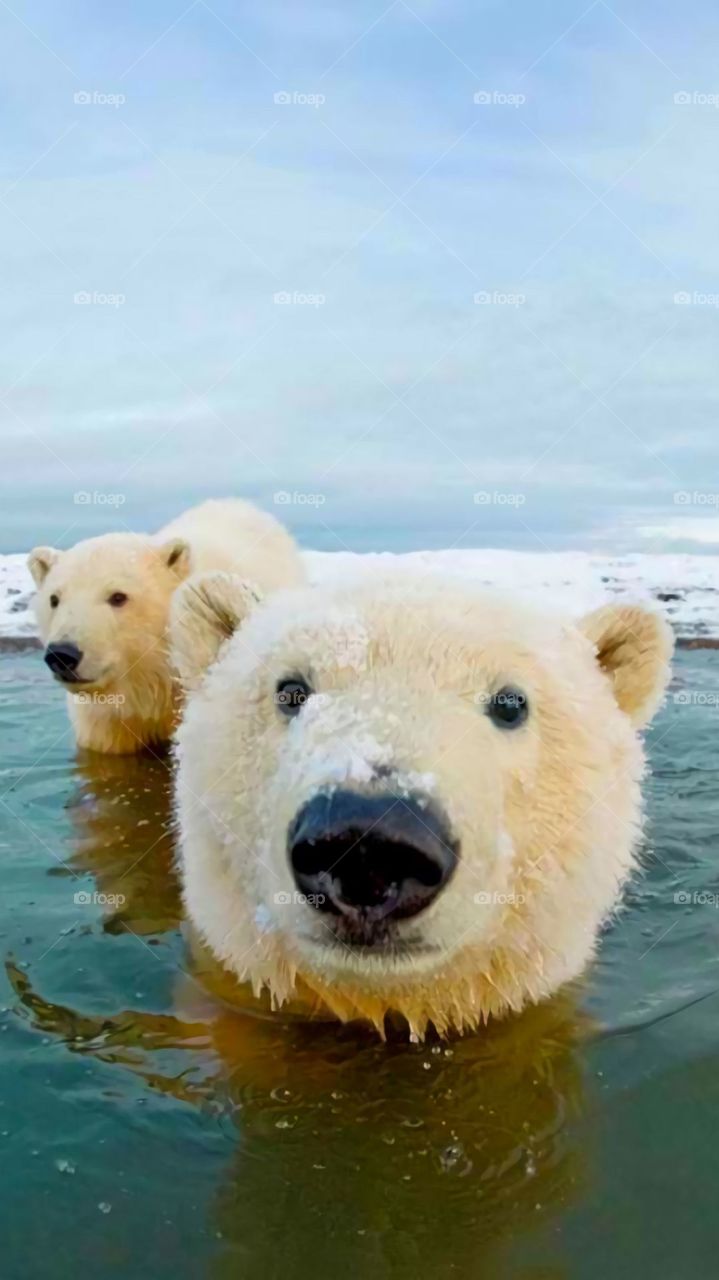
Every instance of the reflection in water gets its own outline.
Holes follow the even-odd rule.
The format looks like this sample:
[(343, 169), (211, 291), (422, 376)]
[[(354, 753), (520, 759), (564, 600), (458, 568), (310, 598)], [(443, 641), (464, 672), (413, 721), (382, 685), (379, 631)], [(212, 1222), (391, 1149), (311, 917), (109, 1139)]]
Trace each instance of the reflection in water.
[(68, 864), (76, 874), (89, 873), (94, 877), (96, 893), (106, 895), (103, 930), (112, 933), (121, 933), (126, 926), (139, 935), (151, 935), (177, 927), (181, 912), (178, 883), (174, 867), (174, 846), (171, 827), (171, 772), (168, 762), (152, 755), (123, 757), (103, 756), (97, 753), (82, 752), (76, 768), (78, 786), (66, 805), (75, 833), (74, 850)]
[(218, 1222), (235, 1255), (217, 1270), (220, 1277), (236, 1274), (238, 1258), (258, 1276), (277, 1266), (278, 1239), (289, 1242), (283, 1274), (293, 1277), (333, 1274), (339, 1260), (350, 1276), (405, 1275), (496, 1275), (490, 1259), (515, 1224), (550, 1213), (569, 1196), (578, 1175), (575, 1156), (566, 1139), (565, 1122), (579, 1102), (580, 1079), (574, 1052), (579, 1028), (570, 1003), (557, 1002), (492, 1028), (486, 1034), (445, 1045), (362, 1044), (352, 1029), (291, 1027), (280, 1036), (257, 1021), (245, 1031), (239, 1057), (238, 1031), (227, 1016), (216, 1028), (215, 1039), (225, 1063), (231, 1063), (231, 1093), (243, 1139), (219, 1198)]
[(140, 1074), (149, 1089), (206, 1111), (222, 1125), (233, 1153), (217, 1203), (217, 1228), (224, 1243), (215, 1275), (228, 1277), (241, 1256), (243, 1275), (273, 1275), (299, 1277), (331, 1274), (339, 1257), (353, 1275), (397, 1274), (484, 1275), (483, 1264), (515, 1224), (554, 1211), (577, 1187), (576, 1155), (566, 1135), (566, 1121), (578, 1108), (581, 1081), (575, 1052), (582, 1030), (570, 998), (560, 999), (493, 1026), (482, 1035), (442, 1045), (380, 1044), (357, 1028), (304, 1024), (257, 1018), (217, 1006), (214, 1018), (188, 1022), (174, 1016), (128, 1011), (108, 1017), (85, 1015), (43, 999), (21, 970), (9, 965), (8, 973), (24, 1014), (37, 1030), (62, 1038), (70, 1052), (94, 1056)]
[[(230, 1007), (209, 977), (201, 952), (194, 951), (194, 972), (176, 975), (174, 1013), (130, 1009), (93, 1015), (43, 998), (24, 969), (10, 962), (6, 968), (23, 1016), (32, 1027), (63, 1042), (72, 1054), (86, 1055), (131, 1073), (153, 1095), (196, 1110), (213, 1127), (219, 1125), (228, 1143), (228, 1165), (216, 1201), (217, 1252), (206, 1273), (222, 1280), (233, 1275), (300, 1277), (332, 1274), (340, 1261), (350, 1275), (490, 1275), (496, 1252), (518, 1221), (539, 1220), (569, 1198), (578, 1175), (565, 1123), (578, 1104), (581, 1083), (576, 1048), (586, 1029), (567, 995), (471, 1037), (446, 1044), (411, 1045), (397, 1028), (383, 1045), (361, 1028), (297, 1021), (278, 1015), (256, 1017), (257, 1007)], [(103, 931), (121, 934), (130, 930), (145, 942), (176, 927), (180, 913), (169, 817), (169, 773), (161, 760), (87, 758), (80, 763), (80, 784), (68, 807), (76, 837), (71, 868), (94, 875), (97, 892), (125, 897), (104, 916)]]

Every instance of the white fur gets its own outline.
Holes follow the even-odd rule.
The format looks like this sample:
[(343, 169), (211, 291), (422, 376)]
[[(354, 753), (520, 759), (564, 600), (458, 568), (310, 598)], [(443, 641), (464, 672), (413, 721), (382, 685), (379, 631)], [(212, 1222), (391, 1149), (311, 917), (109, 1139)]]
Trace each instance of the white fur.
[[(405, 1014), (413, 1030), (475, 1027), (482, 1018), (544, 998), (581, 971), (634, 863), (640, 818), (641, 744), (635, 728), (650, 714), (667, 680), (670, 641), (664, 623), (640, 609), (592, 615), (581, 625), (522, 609), (507, 599), (456, 584), (394, 578), (345, 588), (282, 592), (256, 609), (237, 583), (237, 629), (230, 640), (212, 642), (212, 599), (226, 617), (233, 596), (229, 579), (187, 585), (177, 594), (173, 635), (180, 666), (201, 651), (216, 657), (190, 699), (179, 731), (177, 803), (185, 899), (191, 920), (222, 965), (257, 991), (266, 985), (277, 1002), (298, 998), (331, 1009), (339, 1018), (367, 1017), (379, 1027), (390, 1008)], [(376, 957), (331, 943), (324, 915), (296, 900), (286, 847), (288, 825), (306, 800), (340, 785), (368, 791), (386, 788), (443, 805), (462, 852), (455, 877), (426, 911), (398, 925), (403, 940), (422, 945), (414, 954)], [(515, 732), (500, 729), (485, 712), (487, 694), (507, 683), (521, 687), (529, 697), (530, 719)], [(277, 681), (300, 673), (317, 692), (289, 723), (273, 700)], [(377, 782), (376, 766), (392, 769), (391, 782)]]
[[(172, 595), (188, 574), (215, 569), (250, 575), (264, 593), (305, 581), (299, 552), (287, 531), (270, 515), (239, 499), (211, 500), (189, 510), (153, 536), (130, 533), (113, 533), (80, 542), (66, 552), (38, 546), (28, 559), (38, 590), (34, 606), (44, 644), (72, 641), (84, 654), (77, 671), (82, 681), (68, 693), (68, 709), (79, 746), (106, 753), (128, 754), (169, 741), (179, 712), (179, 691), (168, 659), (166, 630)], [(117, 609), (107, 602), (115, 591), (123, 591), (129, 600)]]

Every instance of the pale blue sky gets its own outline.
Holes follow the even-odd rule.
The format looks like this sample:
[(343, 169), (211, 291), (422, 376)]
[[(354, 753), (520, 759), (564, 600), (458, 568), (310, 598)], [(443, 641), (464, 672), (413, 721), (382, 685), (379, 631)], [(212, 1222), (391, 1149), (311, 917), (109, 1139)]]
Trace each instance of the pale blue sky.
[[(17, 550), (37, 542), (69, 543), (105, 527), (156, 527), (184, 505), (213, 493), (246, 492), (278, 511), (310, 546), (403, 548), (445, 545), (682, 547), (682, 523), (671, 538), (641, 539), (638, 528), (712, 516), (719, 477), (717, 394), (719, 304), (719, 10), (708, 3), (503, 3), (427, 0), (343, 4), (138, 0), (119, 6), (37, 0), (0, 3), (2, 150), (0, 157), (0, 512), (0, 550)], [(319, 300), (276, 303), (276, 293)], [(105, 500), (78, 503), (76, 494), (96, 492)], [(302, 498), (274, 505), (277, 491)]]

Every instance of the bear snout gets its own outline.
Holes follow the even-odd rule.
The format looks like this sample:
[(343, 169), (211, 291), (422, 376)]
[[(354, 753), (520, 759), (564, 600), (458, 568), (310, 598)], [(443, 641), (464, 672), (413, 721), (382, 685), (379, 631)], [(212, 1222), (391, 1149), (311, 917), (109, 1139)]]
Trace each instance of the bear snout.
[(48, 644), (44, 654), (44, 660), (54, 677), (71, 683), (77, 679), (77, 669), (83, 657), (82, 651), (72, 641), (64, 641)]
[(288, 831), (288, 856), (297, 887), (307, 897), (309, 905), (342, 919), (344, 938), (367, 945), (386, 939), (388, 928), (394, 921), (410, 918), (425, 910), (449, 882), (458, 861), (459, 847), (452, 834), (448, 819), (439, 809), (414, 796), (398, 797), (391, 793), (368, 795), (340, 789), (313, 797), (297, 814)]

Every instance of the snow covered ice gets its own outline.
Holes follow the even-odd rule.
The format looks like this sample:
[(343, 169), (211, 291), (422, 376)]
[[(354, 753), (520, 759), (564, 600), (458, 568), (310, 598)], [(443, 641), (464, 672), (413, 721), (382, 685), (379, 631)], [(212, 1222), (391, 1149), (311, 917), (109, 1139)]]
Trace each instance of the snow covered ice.
[[(393, 553), (304, 552), (311, 581), (343, 583), (397, 567), (413, 574), (436, 573), (470, 579), (478, 586), (511, 591), (522, 600), (576, 616), (611, 599), (652, 602), (665, 613), (680, 638), (719, 637), (719, 558), (711, 555), (661, 554), (601, 555), (589, 552), (527, 552), (491, 549), (420, 551), (397, 555)], [(34, 587), (22, 553), (0, 556), (0, 640), (13, 641), (31, 640), (37, 633), (30, 605)]]

